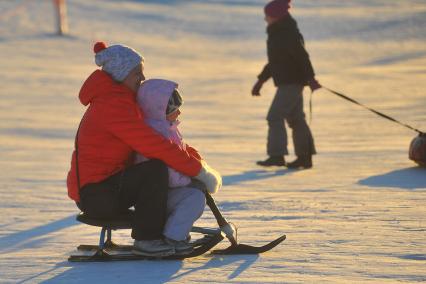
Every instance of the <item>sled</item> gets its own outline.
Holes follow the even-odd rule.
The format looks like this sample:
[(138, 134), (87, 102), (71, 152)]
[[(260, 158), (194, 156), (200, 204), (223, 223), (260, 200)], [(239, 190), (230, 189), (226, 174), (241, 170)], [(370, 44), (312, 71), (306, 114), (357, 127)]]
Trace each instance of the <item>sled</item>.
[(191, 253), (179, 255), (178, 254), (162, 257), (137, 255), (132, 253), (133, 245), (123, 245), (117, 244), (112, 241), (112, 231), (120, 229), (131, 229), (131, 222), (134, 212), (131, 210), (128, 211), (120, 215), (110, 219), (101, 219), (91, 218), (83, 213), (78, 214), (76, 219), (81, 222), (89, 225), (101, 227), (99, 245), (79, 245), (77, 249), (79, 253), (69, 257), (68, 260), (72, 262), (94, 262), (117, 261), (140, 260), (171, 259), (184, 259), (199, 256), (205, 253), (222, 241), (224, 237), (220, 229), (193, 227), (191, 232), (201, 234), (202, 237), (190, 242), (194, 248)]
[(130, 209), (120, 215), (114, 217), (109, 219), (102, 219), (92, 218), (83, 213), (78, 214), (76, 218), (79, 222), (89, 225), (101, 227), (99, 245), (79, 245), (77, 248), (80, 254), (72, 255), (67, 259), (72, 262), (114, 261), (139, 260), (172, 259), (182, 259), (196, 257), (206, 253), (223, 240), (225, 236), (232, 243), (227, 249), (213, 250), (211, 254), (222, 254), (226, 255), (235, 254), (258, 254), (271, 250), (286, 239), (286, 235), (283, 235), (267, 244), (262, 246), (255, 246), (239, 243), (237, 239), (237, 229), (235, 225), (227, 221), (222, 215), (210, 194), (205, 191), (206, 201), (217, 221), (219, 228), (192, 227), (191, 232), (202, 235), (202, 237), (191, 240), (193, 251), (187, 254), (176, 254), (162, 257), (137, 255), (132, 253), (133, 246), (116, 244), (112, 240), (112, 231), (122, 229), (131, 229), (131, 221), (133, 217), (134, 211)]
[(409, 149), (409, 159), (412, 160), (418, 164), (419, 166), (426, 167), (426, 133), (421, 133), (411, 141)]

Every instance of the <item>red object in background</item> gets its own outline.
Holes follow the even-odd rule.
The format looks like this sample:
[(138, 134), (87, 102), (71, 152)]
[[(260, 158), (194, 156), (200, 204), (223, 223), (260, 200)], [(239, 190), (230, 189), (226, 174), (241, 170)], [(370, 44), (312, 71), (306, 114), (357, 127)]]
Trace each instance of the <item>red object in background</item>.
[(426, 167), (426, 133), (421, 133), (423, 134), (420, 134), (411, 141), (409, 151), (409, 159), (413, 160), (414, 161), (421, 166)]
[(66, 1), (64, 0), (53, 0), (54, 5), (55, 7), (56, 15), (56, 19), (57, 33), (60, 35), (64, 35), (68, 33), (68, 25), (67, 14)]

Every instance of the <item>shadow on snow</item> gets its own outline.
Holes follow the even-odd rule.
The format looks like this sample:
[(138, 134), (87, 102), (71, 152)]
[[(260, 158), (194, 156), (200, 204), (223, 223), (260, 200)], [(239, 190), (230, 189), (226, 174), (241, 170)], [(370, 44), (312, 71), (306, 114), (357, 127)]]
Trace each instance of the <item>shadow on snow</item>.
[(76, 220), (75, 215), (71, 215), (71, 216), (46, 224), (33, 228), (6, 235), (7, 236), (0, 237), (0, 252), (3, 253), (10, 252), (27, 248), (41, 247), (45, 242), (51, 238), (47, 234), (57, 231), (68, 228), (75, 225), (79, 224)]
[(258, 255), (235, 255), (224, 257), (218, 256), (204, 257), (205, 262), (196, 265), (179, 273), (183, 266), (184, 261), (180, 260), (151, 260), (133, 261), (130, 263), (126, 261), (120, 262), (88, 263), (72, 263), (66, 262), (58, 263), (55, 267), (28, 278), (21, 282), (25, 282), (43, 278), (49, 274), (54, 276), (41, 282), (42, 283), (117, 283), (117, 281), (124, 283), (136, 283), (141, 282), (158, 284), (176, 280), (199, 271), (228, 266), (236, 263), (238, 266), (226, 277), (231, 280), (237, 277), (251, 266), (258, 259)]
[(381, 175), (373, 176), (367, 178), (359, 181), (358, 184), (363, 185), (374, 187), (387, 187), (405, 189), (413, 189), (411, 190), (420, 189), (426, 189), (426, 169), (419, 167), (413, 167), (409, 168), (397, 170), (387, 173)]
[(225, 186), (232, 185), (247, 181), (265, 179), (277, 176), (281, 176), (294, 172), (294, 171), (286, 169), (282, 169), (282, 170), (271, 171), (263, 170), (258, 170), (248, 171), (241, 173), (233, 175), (223, 176), (223, 185)]

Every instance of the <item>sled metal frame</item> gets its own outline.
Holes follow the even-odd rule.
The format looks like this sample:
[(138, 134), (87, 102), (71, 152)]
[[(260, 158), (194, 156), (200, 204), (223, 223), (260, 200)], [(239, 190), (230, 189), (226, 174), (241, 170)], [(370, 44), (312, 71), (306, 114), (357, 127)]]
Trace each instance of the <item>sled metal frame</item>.
[[(98, 248), (102, 250), (106, 249), (125, 250), (130, 249), (131, 245), (120, 245), (112, 241), (112, 230), (118, 230), (115, 228), (111, 228), (107, 226), (101, 228), (100, 236), (99, 241), (99, 246), (93, 245), (80, 245), (76, 248), (79, 250), (92, 250)], [(208, 228), (193, 226), (190, 232), (199, 233), (205, 235), (202, 239), (211, 237), (219, 233), (222, 230), (218, 229)], [(131, 229), (131, 227), (127, 228), (117, 228), (120, 229)], [(105, 234), (108, 237), (105, 241)], [(194, 243), (198, 243), (197, 241)]]
[(81, 213), (77, 215), (76, 220), (85, 224), (95, 226), (101, 227), (101, 229), (98, 246), (90, 245), (81, 245), (76, 249), (83, 250), (94, 249), (96, 246), (99, 250), (110, 249), (119, 249), (127, 246), (118, 245), (112, 241), (112, 230), (125, 229), (131, 229), (131, 220), (135, 211), (129, 210), (122, 214), (110, 219), (97, 219), (88, 217), (85, 213)]
[[(134, 255), (129, 255), (133, 247), (132, 245), (123, 245), (117, 244), (112, 241), (112, 230), (125, 229), (131, 229), (131, 219), (134, 213), (132, 210), (128, 210), (128, 212), (110, 219), (97, 219), (89, 217), (85, 214), (83, 212), (77, 215), (76, 219), (80, 222), (89, 225), (101, 227), (98, 245), (79, 245), (76, 250), (83, 251), (94, 251), (93, 255), (87, 255), (83, 256), (77, 255), (72, 255), (67, 259), (70, 261), (102, 261), (150, 259), (159, 259), (155, 257), (151, 257)], [(203, 237), (193, 242), (194, 248), (194, 252), (186, 256), (184, 255), (174, 255), (164, 258), (173, 259), (180, 259), (197, 256), (205, 252), (223, 240), (223, 234), (219, 228), (208, 228), (193, 226), (191, 232), (203, 234)], [(123, 252), (123, 255), (111, 254), (107, 251), (110, 250), (118, 252)]]

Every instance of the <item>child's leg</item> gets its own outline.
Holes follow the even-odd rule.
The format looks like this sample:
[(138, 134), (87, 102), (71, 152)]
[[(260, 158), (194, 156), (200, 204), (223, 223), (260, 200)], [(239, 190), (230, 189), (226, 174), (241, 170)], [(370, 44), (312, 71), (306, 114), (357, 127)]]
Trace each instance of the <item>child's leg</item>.
[(184, 240), (187, 238), (194, 223), (203, 213), (206, 202), (204, 193), (198, 189), (191, 187), (181, 187), (177, 188), (173, 188), (169, 190), (167, 209), (168, 207), (168, 218), (164, 230), (164, 236), (171, 239), (179, 241)]

